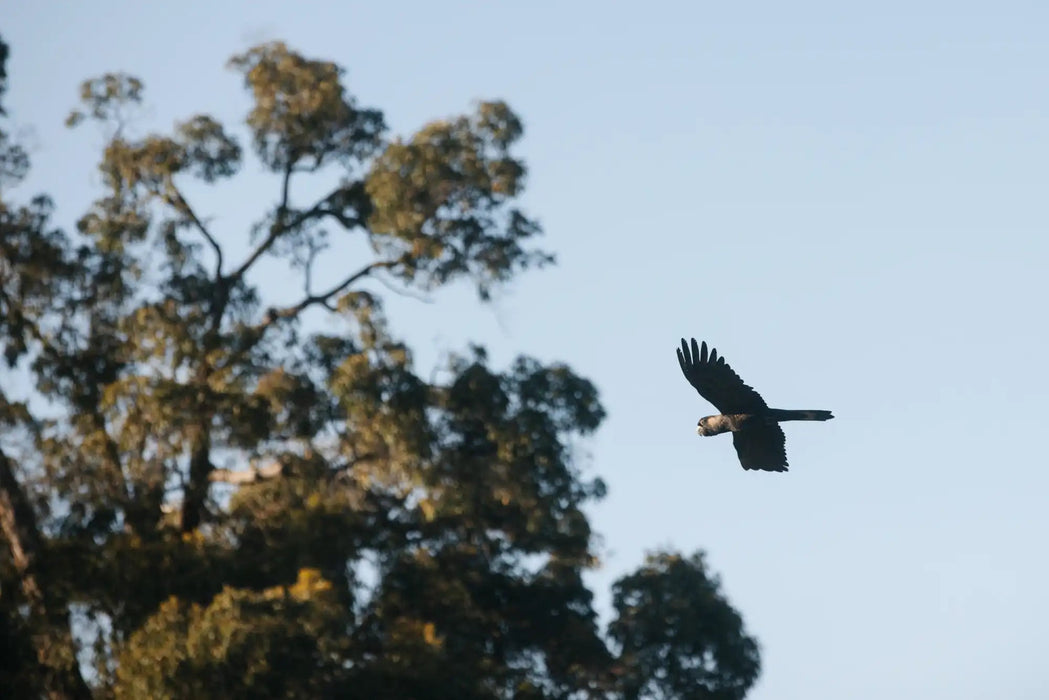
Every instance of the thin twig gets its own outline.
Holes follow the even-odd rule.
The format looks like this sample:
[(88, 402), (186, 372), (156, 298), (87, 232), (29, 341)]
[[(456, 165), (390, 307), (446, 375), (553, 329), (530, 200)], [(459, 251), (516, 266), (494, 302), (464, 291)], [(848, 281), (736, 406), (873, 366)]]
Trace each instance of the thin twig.
[(323, 206), (326, 199), (322, 199), (309, 209), (301, 213), (286, 224), (280, 223), (283, 216), (279, 215), (278, 222), (274, 223), (267, 238), (260, 244), (237, 270), (229, 276), (231, 280), (240, 279), (264, 253), (268, 251), (281, 235), (297, 228), (307, 221), (320, 215), (327, 213)]
[(393, 260), (384, 260), (376, 261), (365, 266), (324, 293), (308, 296), (296, 305), (276, 311), (270, 318), (285, 318), (297, 316), (303, 310), (314, 304), (325, 304), (333, 297), (346, 289), (354, 283), (378, 270), (392, 268), (404, 263), (410, 258), (410, 254), (405, 254)]
[(226, 366), (232, 366), (261, 341), (269, 327), (279, 319), (287, 319), (296, 317), (307, 308), (314, 305), (319, 305), (333, 312), (337, 311), (329, 301), (335, 296), (344, 291), (354, 283), (380, 269), (389, 269), (405, 263), (412, 257), (408, 252), (395, 259), (376, 261), (363, 267), (324, 293), (308, 295), (298, 303), (282, 309), (270, 309), (266, 314), (264, 320), (251, 329), (255, 336), (227, 359)]
[(343, 227), (349, 229), (362, 224), (359, 219), (347, 217), (342, 211), (327, 205), (345, 188), (340, 187), (330, 192), (306, 210), (301, 212), (289, 221), (285, 220), (288, 210), (290, 194), (289, 190), (291, 175), (298, 171), (290, 167), (285, 172), (282, 184), (281, 202), (278, 206), (276, 218), (267, 237), (229, 277), (232, 282), (242, 278), (246, 273), (264, 253), (268, 251), (280, 236), (301, 226), (308, 221), (326, 216), (334, 217)]
[(399, 295), (414, 299), (423, 303), (430, 304), (434, 303), (433, 297), (428, 297), (422, 294), (396, 287), (393, 283), (381, 276), (375, 276), (374, 279), (379, 282), (389, 290), (394, 293)]

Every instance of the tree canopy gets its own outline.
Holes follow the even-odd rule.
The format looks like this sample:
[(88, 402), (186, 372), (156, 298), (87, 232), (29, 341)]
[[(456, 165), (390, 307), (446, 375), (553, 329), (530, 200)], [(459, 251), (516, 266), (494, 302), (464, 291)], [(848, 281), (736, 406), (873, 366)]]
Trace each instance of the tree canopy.
[[(584, 507), (606, 491), (601, 480), (586, 477), (572, 445), (598, 428), (605, 414), (594, 385), (565, 366), (520, 357), (506, 367), (493, 367), (482, 347), (468, 347), (431, 373), (422, 371), (383, 313), (383, 299), (370, 280), (431, 293), (456, 282), (473, 285), (481, 302), (522, 272), (554, 261), (537, 243), (541, 226), (517, 205), (527, 171), (513, 149), (524, 132), (520, 118), (502, 101), (479, 102), (468, 114), (431, 122), (407, 138), (388, 135), (382, 111), (363, 106), (347, 91), (342, 68), (270, 42), (233, 57), (228, 66), (241, 75), (253, 102), (243, 126), (231, 129), (206, 114), (191, 115), (168, 132), (134, 136), (128, 118), (146, 94), (142, 80), (119, 72), (86, 81), (69, 125), (98, 122), (108, 136), (99, 164), (102, 192), (70, 233), (53, 226), (51, 199), (41, 195), (17, 205), (9, 195), (30, 167), (25, 151), (0, 131), (0, 343), (8, 377), (22, 372), (34, 389), (25, 397), (0, 387), (0, 685), (18, 697), (87, 698), (548, 698), (591, 697), (742, 698), (759, 674), (759, 650), (700, 558), (661, 552), (614, 585), (614, 620), (602, 631), (583, 574), (598, 563)], [(237, 176), (249, 158), (274, 175), (273, 202), (243, 234), (213, 229), (211, 215), (193, 206), (191, 192)], [(366, 259), (346, 258), (338, 279), (316, 280), (317, 257), (350, 238), (366, 243)], [(281, 305), (268, 298), (260, 260), (281, 260), (297, 299)], [(334, 185), (314, 201), (298, 201), (296, 184), (308, 179)], [(307, 314), (324, 314), (343, 323), (309, 324)], [(8, 48), (0, 42), (0, 98)]]

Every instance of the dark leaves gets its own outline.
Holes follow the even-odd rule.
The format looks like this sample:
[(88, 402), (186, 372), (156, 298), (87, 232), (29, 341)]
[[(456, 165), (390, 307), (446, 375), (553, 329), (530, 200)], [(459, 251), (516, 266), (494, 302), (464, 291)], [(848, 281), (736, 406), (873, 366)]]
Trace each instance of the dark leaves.
[(700, 700), (740, 700), (758, 677), (760, 666), (758, 643), (744, 632), (742, 619), (721, 593), (719, 581), (708, 574), (701, 553), (686, 558), (674, 553), (660, 552), (648, 556), (644, 565), (638, 572), (620, 579), (612, 588), (616, 618), (609, 627), (610, 635), (620, 647), (619, 682), (624, 698), (660, 697), (693, 698)]
[(199, 115), (177, 126), (177, 130), (190, 172), (206, 182), (213, 182), (220, 178), (233, 176), (240, 165), (241, 150), (235, 140), (224, 132), (222, 125), (207, 115)]
[(67, 126), (73, 127), (89, 117), (96, 120), (115, 124), (117, 135), (125, 127), (134, 107), (142, 102), (143, 83), (137, 78), (124, 73), (108, 73), (100, 77), (85, 81), (81, 84), (80, 97), (86, 111), (73, 110), (66, 120)]

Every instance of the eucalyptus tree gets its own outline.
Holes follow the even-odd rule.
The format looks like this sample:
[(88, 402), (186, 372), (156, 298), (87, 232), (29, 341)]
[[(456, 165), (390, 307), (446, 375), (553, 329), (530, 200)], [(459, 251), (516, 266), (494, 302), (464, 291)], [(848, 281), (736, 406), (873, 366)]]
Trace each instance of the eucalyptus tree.
[[(759, 673), (757, 647), (698, 560), (682, 560), (665, 571), (649, 564), (617, 584), (617, 618), (603, 635), (583, 575), (598, 562), (584, 505), (605, 493), (601, 480), (585, 477), (571, 444), (596, 430), (605, 416), (595, 386), (566, 366), (520, 357), (505, 368), (493, 367), (482, 348), (470, 347), (427, 374), (384, 314), (382, 285), (435, 294), (450, 284), (471, 284), (483, 304), (498, 287), (554, 258), (536, 245), (541, 226), (517, 205), (526, 166), (514, 153), (523, 124), (503, 101), (478, 102), (467, 114), (431, 122), (406, 138), (390, 136), (382, 113), (351, 96), (340, 67), (269, 42), (234, 57), (228, 65), (241, 76), (252, 102), (244, 124), (233, 130), (207, 114), (191, 115), (168, 132), (134, 135), (134, 108), (144, 100), (144, 82), (119, 72), (86, 81), (68, 124), (99, 123), (107, 136), (99, 165), (102, 192), (69, 235), (49, 225), (53, 206), (44, 196), (0, 208), (0, 340), (8, 367), (32, 378), (33, 398), (0, 397), (6, 438), (0, 441), (1, 643), (0, 681), (24, 693), (64, 697), (257, 697), (478, 698), (633, 697), (654, 687), (670, 697), (741, 697)], [(195, 204), (196, 194), (244, 174), (245, 165), (268, 172), (275, 194), (245, 231), (232, 230)], [(17, 183), (29, 165), (24, 152), (5, 138), (0, 159), (6, 181)], [(335, 277), (319, 273), (319, 257), (339, 260)], [(274, 264), (282, 270), (280, 301), (271, 294)], [(677, 585), (683, 565), (695, 587)]]

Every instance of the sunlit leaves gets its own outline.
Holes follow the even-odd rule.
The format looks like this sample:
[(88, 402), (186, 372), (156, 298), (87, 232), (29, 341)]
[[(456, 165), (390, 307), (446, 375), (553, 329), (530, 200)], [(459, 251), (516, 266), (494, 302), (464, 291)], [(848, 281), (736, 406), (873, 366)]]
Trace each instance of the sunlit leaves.
[(523, 188), (525, 166), (511, 155), (508, 149), (521, 134), (520, 121), (504, 103), (480, 103), (474, 115), (429, 123), (409, 140), (390, 143), (372, 165), (365, 184), (373, 206), (368, 222), (373, 245), (390, 258), (409, 251), (412, 260), (398, 273), (408, 281), (418, 280), (427, 289), (464, 276), (474, 281), (482, 298), (488, 298), (494, 284), (507, 280), (518, 271), (551, 262), (553, 258), (543, 252), (524, 248), (525, 242), (540, 233), (538, 225), (508, 204)]
[(114, 690), (116, 698), (206, 698), (259, 697), (303, 698), (330, 697), (345, 672), (338, 660), (347, 642), (344, 632), (347, 619), (328, 583), (315, 570), (303, 569), (294, 584), (269, 588), (260, 592), (227, 588), (205, 606), (170, 600), (130, 639), (121, 658)]
[(256, 152), (266, 165), (279, 172), (291, 168), (316, 169), (330, 160), (350, 166), (370, 156), (377, 148), (384, 126), (381, 113), (375, 110), (358, 108), (352, 98), (347, 95), (340, 81), (343, 71), (333, 63), (308, 59), (288, 49), (283, 43), (275, 42), (257, 47), (231, 59), (230, 66), (244, 75), (245, 85), (252, 90), (255, 104), (247, 120), (252, 131)]

